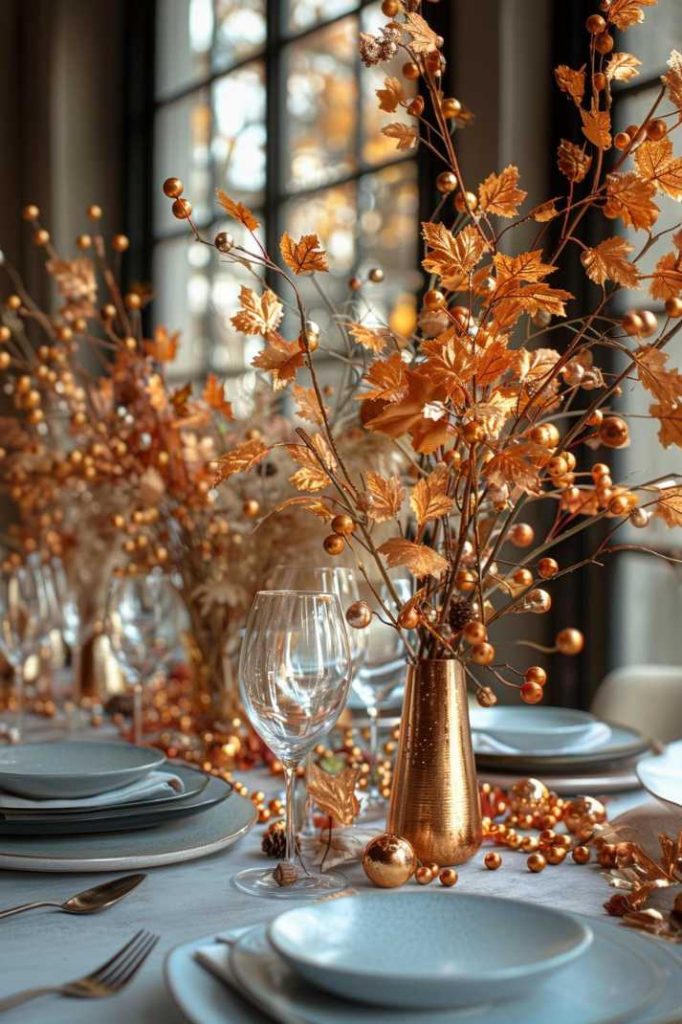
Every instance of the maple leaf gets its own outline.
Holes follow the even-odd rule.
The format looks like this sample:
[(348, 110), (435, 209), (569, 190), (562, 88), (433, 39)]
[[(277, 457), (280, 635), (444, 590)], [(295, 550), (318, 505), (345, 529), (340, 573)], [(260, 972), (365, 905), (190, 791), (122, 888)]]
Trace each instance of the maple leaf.
[(405, 567), (416, 577), (432, 576), (438, 579), (448, 569), (448, 563), (445, 558), (429, 547), (400, 538), (393, 538), (380, 545), (377, 550), (387, 559), (389, 567)]
[(593, 158), (585, 152), (583, 148), (563, 138), (559, 144), (557, 154), (557, 163), (559, 171), (570, 181), (578, 184), (584, 180), (590, 168)]
[(581, 109), (580, 114), (582, 125), (582, 131), (586, 138), (598, 148), (603, 150), (607, 150), (612, 146), (611, 129), (611, 118), (609, 112), (595, 109), (588, 111)]
[(499, 436), (509, 417), (517, 412), (518, 397), (515, 393), (507, 394), (504, 389), (498, 389), (487, 401), (481, 401), (469, 407), (469, 417), (476, 420), (483, 428), (487, 440), (494, 440)]
[(416, 12), (411, 12), (406, 15), (404, 28), (411, 37), (410, 46), (413, 51), (417, 54), (424, 54), (438, 50), (440, 45), (442, 45), (442, 40), (430, 26), (426, 20)]
[(675, 369), (670, 370), (667, 366), (669, 354), (661, 349), (650, 345), (642, 348), (632, 354), (637, 366), (640, 381), (645, 389), (655, 397), (662, 405), (674, 407), (682, 401), (682, 375)]
[(292, 385), (292, 393), (296, 403), (296, 415), (303, 419), (318, 425), (324, 425), (324, 420), (317, 397), (316, 393), (313, 388), (296, 385)]
[(384, 350), (388, 342), (392, 337), (391, 330), (383, 326), (370, 326), (363, 324), (353, 322), (349, 322), (346, 326), (354, 341), (365, 348), (378, 354)]
[(555, 200), (549, 200), (534, 208), (531, 212), (530, 216), (537, 222), (542, 223), (550, 221), (560, 215), (555, 205)]
[(271, 374), (274, 390), (279, 390), (296, 377), (296, 371), (304, 365), (304, 354), (297, 341), (290, 342), (273, 333), (269, 338), (265, 348), (253, 358), (252, 365)]
[(230, 420), (234, 419), (233, 409), (231, 403), (225, 398), (224, 385), (220, 382), (215, 374), (210, 373), (207, 378), (203, 391), (202, 396), (204, 400), (210, 408), (222, 414), (226, 419)]
[(148, 340), (144, 342), (144, 349), (145, 353), (158, 362), (170, 362), (176, 358), (179, 341), (180, 332), (176, 332), (171, 335), (164, 326), (160, 325), (155, 328), (153, 340)]
[(287, 266), (297, 275), (316, 272), (327, 272), (329, 268), (326, 252), (321, 248), (321, 244), (317, 234), (304, 234), (297, 243), (286, 231), (282, 236), (280, 242), (280, 251)]
[(678, 486), (664, 489), (654, 507), (654, 514), (658, 517), (664, 520), (669, 527), (682, 526), (682, 487)]
[(403, 122), (393, 122), (381, 128), (381, 133), (386, 136), (397, 140), (397, 149), (400, 151), (410, 150), (416, 146), (418, 138), (418, 134), (416, 128)]
[(652, 298), (665, 301), (678, 296), (682, 293), (682, 273), (680, 255), (672, 252), (662, 256), (657, 262), (653, 272), (649, 291)]
[(405, 99), (405, 95), (402, 83), (398, 78), (389, 76), (384, 80), (384, 88), (376, 90), (376, 94), (379, 99), (379, 109), (386, 112), (391, 113), (395, 112), (398, 107)]
[(401, 509), (405, 496), (405, 490), (399, 478), (395, 476), (387, 478), (374, 471), (367, 471), (365, 475), (367, 490), (367, 515), (374, 521), (380, 523), (397, 517)]
[(673, 50), (667, 62), (669, 71), (662, 76), (662, 80), (666, 87), (669, 98), (678, 109), (682, 112), (682, 55), (678, 50)]
[(231, 450), (220, 457), (217, 461), (214, 486), (226, 479), (236, 474), (248, 471), (263, 460), (267, 455), (270, 449), (259, 439), (253, 439), (241, 443)]
[(518, 208), (527, 196), (527, 192), (518, 188), (519, 174), (518, 168), (513, 165), (509, 165), (498, 174), (492, 173), (480, 184), (478, 189), (479, 207), (481, 211), (509, 218), (513, 217), (518, 213)]
[(539, 469), (549, 456), (546, 448), (531, 442), (513, 442), (507, 445), (486, 464), (484, 473), (491, 483), (498, 486), (506, 484), (513, 488), (518, 488), (528, 493), (540, 493)]
[(224, 209), (227, 214), (244, 225), (250, 231), (254, 231), (259, 226), (259, 222), (250, 209), (243, 204), (232, 199), (226, 192), (221, 189), (217, 189), (216, 193), (219, 205)]
[(487, 246), (480, 234), (472, 225), (468, 225), (455, 236), (441, 223), (423, 222), (422, 233), (427, 245), (427, 253), (422, 263), (423, 269), (447, 278), (464, 279), (470, 274), (479, 262)]
[(682, 448), (682, 408), (678, 407), (658, 404), (652, 404), (649, 410), (650, 414), (660, 422), (660, 428), (658, 434), (659, 439), (665, 449), (674, 444)]
[(658, 218), (659, 210), (653, 200), (656, 189), (653, 182), (643, 181), (633, 172), (627, 172), (623, 174), (613, 173), (606, 176), (606, 202), (603, 213), (610, 218), (620, 217), (625, 226), (647, 229), (651, 228)]
[(246, 334), (260, 335), (266, 338), (276, 330), (283, 318), (283, 308), (276, 295), (267, 288), (259, 298), (252, 289), (242, 285), (240, 291), (240, 311), (231, 318), (231, 322), (237, 330)]
[(395, 438), (410, 433), (414, 450), (428, 454), (447, 441), (451, 432), (445, 411), (442, 419), (435, 419), (425, 417), (425, 410), (431, 403), (444, 397), (442, 390), (434, 380), (427, 367), (421, 367), (415, 370), (405, 369), (405, 393), (403, 397), (391, 403), (379, 403), (379, 412), (372, 408), (369, 416), (363, 416), (363, 422), (368, 430), (380, 432)]
[(616, 81), (627, 82), (638, 75), (638, 68), (642, 63), (635, 55), (625, 52), (616, 52), (611, 55), (604, 69), (607, 79)]
[(466, 386), (475, 376), (477, 385), (485, 387), (496, 382), (516, 362), (516, 353), (508, 349), (508, 338), (503, 335), (489, 337), (484, 344), (476, 344), (468, 337), (457, 336), (452, 331), (422, 344), (421, 353), (427, 356), (427, 366), (435, 381), (446, 389), (448, 396), (455, 401), (464, 402), (467, 396)]
[[(188, 401), (191, 396), (193, 386), (189, 383), (174, 390), (170, 396), (170, 402), (174, 409), (178, 417), (183, 418), (189, 415)], [(163, 380), (157, 375), (153, 375), (160, 381)], [(159, 392), (158, 387), (156, 393), (158, 398)]]
[(405, 396), (408, 390), (407, 367), (400, 354), (396, 352), (384, 360), (378, 360), (373, 363), (363, 379), (363, 383), (371, 385), (369, 389), (356, 396), (358, 400), (377, 399), (387, 402), (397, 402)]
[(454, 499), (447, 494), (449, 478), (449, 471), (445, 465), (440, 464), (426, 477), (421, 478), (415, 485), (410, 496), (410, 504), (420, 527), (427, 521), (449, 515), (455, 507)]
[(645, 141), (637, 148), (634, 158), (638, 172), (643, 179), (654, 183), (658, 189), (677, 200), (682, 200), (682, 158), (676, 158), (673, 153), (673, 146), (669, 137), (665, 135), (662, 139), (655, 141)]
[(627, 242), (623, 237), (615, 236), (606, 239), (593, 248), (589, 248), (583, 251), (581, 261), (589, 278), (597, 284), (603, 285), (607, 279), (611, 280), (626, 287), (635, 287), (639, 279), (639, 275), (635, 266), (626, 259), (627, 255), (632, 252), (634, 247)]
[(332, 482), (326, 470), (333, 471), (336, 467), (336, 461), (326, 440), (321, 434), (315, 434), (311, 440), (314, 452), (307, 445), (289, 444), (285, 446), (292, 459), (301, 466), (288, 480), (299, 490), (314, 492), (323, 490)]
[(613, 0), (610, 4), (606, 15), (608, 20), (622, 30), (644, 21), (644, 12), (643, 8), (656, 5), (657, 0)]
[(541, 310), (552, 315), (565, 315), (565, 302), (573, 296), (563, 289), (555, 289), (544, 283), (543, 278), (557, 269), (554, 265), (543, 263), (541, 250), (532, 250), (513, 257), (497, 252), (493, 258), (496, 274), (497, 285), (493, 295), (495, 323), (500, 327), (511, 327), (523, 313), (534, 315)]
[(554, 70), (555, 79), (560, 89), (571, 97), (576, 105), (580, 107), (585, 91), (585, 67), (575, 70), (566, 65), (559, 65)]
[(304, 496), (296, 496), (287, 499), (276, 506), (270, 514), (278, 513), (290, 507), (295, 507), (311, 513), (313, 515), (326, 521), (330, 520), (334, 517), (334, 513), (328, 506), (323, 499)]
[(360, 806), (355, 793), (360, 774), (360, 768), (347, 767), (337, 774), (331, 774), (312, 762), (307, 768), (307, 788), (308, 794), (323, 812), (331, 817), (335, 823), (341, 826), (351, 826), (359, 812)]

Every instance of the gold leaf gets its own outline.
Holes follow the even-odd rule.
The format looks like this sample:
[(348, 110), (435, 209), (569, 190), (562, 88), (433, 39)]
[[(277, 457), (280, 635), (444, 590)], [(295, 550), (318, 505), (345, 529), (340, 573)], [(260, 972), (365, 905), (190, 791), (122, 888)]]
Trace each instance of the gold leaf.
[(678, 486), (663, 490), (659, 499), (656, 503), (654, 510), (654, 514), (658, 517), (664, 520), (669, 527), (678, 527), (682, 526), (682, 487)]
[(160, 325), (155, 328), (153, 340), (148, 340), (144, 342), (144, 349), (145, 353), (158, 362), (170, 362), (175, 359), (178, 347), (180, 332), (176, 332), (171, 335), (164, 326)]
[(682, 407), (662, 404), (652, 404), (649, 410), (650, 414), (660, 422), (660, 428), (658, 434), (659, 439), (664, 448), (674, 445), (682, 448)]
[(302, 467), (288, 479), (299, 490), (314, 492), (323, 490), (332, 482), (326, 470), (334, 471), (336, 465), (336, 461), (326, 440), (321, 434), (316, 434), (312, 439), (313, 451), (305, 444), (289, 444), (285, 446), (291, 458)]
[(359, 811), (359, 803), (355, 793), (360, 774), (359, 768), (347, 767), (337, 774), (333, 775), (312, 762), (307, 770), (307, 787), (309, 795), (323, 812), (328, 815), (340, 826), (351, 826)]
[(651, 228), (658, 218), (659, 210), (653, 200), (656, 189), (652, 182), (643, 181), (633, 172), (627, 172), (623, 174), (613, 173), (606, 176), (607, 198), (603, 213), (610, 218), (620, 217), (625, 226), (647, 229)]
[(418, 138), (418, 134), (416, 128), (403, 122), (393, 122), (381, 128), (381, 133), (386, 136), (397, 140), (397, 150), (402, 151), (410, 150), (416, 146)]
[(518, 188), (519, 174), (518, 168), (513, 165), (509, 165), (498, 174), (490, 174), (478, 187), (479, 207), (481, 211), (509, 218), (516, 216), (520, 204), (525, 200), (527, 193), (523, 190)]
[(653, 6), (657, 3), (657, 0), (612, 0), (608, 8), (606, 15), (609, 21), (622, 30), (644, 21), (644, 12), (643, 8)]
[(606, 239), (593, 248), (589, 248), (583, 251), (581, 259), (588, 277), (596, 283), (602, 285), (609, 279), (628, 288), (635, 287), (639, 279), (639, 275), (635, 266), (626, 259), (627, 255), (632, 252), (634, 247), (627, 242), (623, 237), (616, 236)]
[(231, 318), (231, 322), (237, 330), (246, 334), (259, 335), (266, 337), (276, 330), (283, 318), (283, 308), (276, 295), (267, 288), (259, 298), (252, 289), (242, 285), (240, 291), (240, 311)]
[(556, 208), (555, 204), (555, 200), (549, 200), (534, 208), (530, 214), (535, 221), (541, 223), (547, 222), (559, 216), (559, 212)]
[(376, 89), (376, 94), (379, 99), (379, 109), (386, 112), (391, 113), (395, 112), (398, 107), (405, 99), (405, 95), (402, 83), (398, 78), (389, 76), (385, 80), (383, 89)]
[(585, 67), (575, 70), (566, 65), (559, 65), (554, 71), (556, 82), (560, 89), (571, 97), (576, 105), (580, 106), (585, 92)]
[(425, 270), (449, 278), (466, 278), (479, 262), (486, 248), (486, 244), (480, 233), (472, 225), (468, 225), (455, 236), (441, 223), (424, 222), (422, 226), (423, 236), (427, 245), (427, 255), (421, 263)]
[(591, 142), (598, 148), (603, 150), (607, 150), (612, 146), (611, 129), (611, 120), (609, 112), (595, 109), (588, 111), (581, 109), (580, 114), (583, 126), (582, 130), (587, 139)]
[(671, 53), (667, 63), (669, 70), (666, 74), (662, 76), (662, 80), (666, 87), (669, 98), (677, 108), (678, 110), (682, 111), (682, 54), (674, 49)]
[(278, 505), (273, 509), (271, 514), (278, 513), (288, 508), (293, 507), (299, 508), (327, 521), (334, 517), (334, 513), (326, 504), (323, 499), (304, 496), (296, 496), (285, 500)]
[[(193, 386), (189, 383), (174, 390), (170, 396), (170, 402), (174, 409), (178, 417), (184, 418), (189, 414), (188, 401), (191, 396)], [(150, 381), (150, 387), (152, 386), (155, 379), (162, 384), (162, 378), (158, 375), (154, 375)], [(160, 386), (156, 388), (156, 399), (160, 402)]]
[(377, 399), (389, 402), (397, 402), (406, 395), (408, 389), (407, 372), (407, 367), (400, 354), (396, 352), (384, 360), (378, 360), (373, 363), (363, 379), (363, 383), (371, 385), (369, 389), (363, 391), (357, 396), (358, 400)]
[(416, 577), (432, 576), (439, 579), (449, 566), (447, 560), (431, 548), (424, 545), (415, 543), (401, 538), (393, 538), (383, 543), (377, 550), (387, 559), (389, 567), (405, 567)]
[(287, 383), (295, 378), (297, 370), (304, 365), (304, 354), (297, 342), (289, 342), (273, 333), (269, 338), (265, 348), (253, 358), (252, 365), (271, 373), (274, 390), (278, 390), (285, 387)]
[(649, 291), (652, 298), (664, 301), (679, 296), (682, 292), (682, 272), (680, 255), (672, 252), (662, 256), (657, 262), (653, 272)]
[(414, 487), (410, 499), (410, 504), (415, 514), (418, 526), (422, 526), (427, 521), (449, 515), (453, 511), (455, 504), (454, 499), (447, 494), (449, 478), (449, 473), (446, 465), (440, 464), (426, 477), (421, 478)]
[(540, 489), (539, 474), (539, 468), (549, 457), (546, 448), (530, 442), (508, 443), (486, 466), (484, 472), (489, 481), (496, 485), (509, 484), (512, 488), (516, 487), (528, 493), (539, 493)]
[(207, 378), (203, 391), (202, 396), (204, 400), (210, 408), (219, 413), (229, 420), (235, 419), (231, 403), (225, 398), (224, 385), (220, 382), (215, 374), (210, 373)]
[(430, 26), (426, 20), (416, 12), (409, 12), (406, 16), (404, 27), (411, 37), (410, 46), (413, 51), (417, 54), (425, 54), (438, 50), (440, 45), (442, 45), (442, 40)]
[(367, 488), (367, 515), (374, 521), (380, 523), (397, 517), (401, 509), (405, 496), (405, 490), (400, 480), (397, 476), (386, 478), (373, 471), (367, 471), (365, 475)]
[(677, 406), (682, 400), (682, 375), (675, 369), (669, 369), (667, 365), (669, 354), (655, 346), (651, 345), (640, 349), (632, 354), (637, 366), (639, 378), (644, 388), (664, 405)]
[(297, 243), (286, 231), (282, 236), (280, 242), (280, 251), (287, 266), (297, 275), (316, 272), (327, 272), (329, 268), (326, 252), (321, 248), (321, 244), (317, 234), (304, 234)]
[(618, 52), (612, 54), (604, 68), (607, 79), (616, 81), (627, 82), (638, 75), (638, 68), (642, 63), (635, 55), (625, 52)]
[(653, 182), (658, 189), (677, 200), (682, 200), (682, 158), (674, 157), (672, 141), (667, 135), (663, 138), (655, 141), (645, 141), (637, 148), (634, 158), (639, 175), (645, 180)]
[(303, 419), (318, 425), (323, 425), (324, 420), (315, 390), (310, 387), (305, 387), (298, 385), (293, 385), (291, 390), (296, 403), (296, 415)]
[(246, 472), (259, 463), (267, 456), (269, 449), (259, 438), (243, 442), (233, 449), (221, 456), (217, 463), (215, 485), (238, 473)]
[(557, 154), (557, 164), (560, 172), (570, 181), (578, 184), (584, 180), (590, 168), (593, 158), (585, 152), (583, 148), (563, 138), (559, 144)]
[(348, 322), (347, 327), (348, 331), (353, 338), (355, 342), (361, 345), (365, 348), (378, 354), (384, 350), (388, 341), (392, 338), (392, 334), (389, 328), (382, 326), (370, 326), (363, 324), (352, 322)]
[(254, 231), (259, 226), (259, 222), (250, 209), (240, 202), (235, 201), (223, 189), (218, 189), (216, 192), (219, 204), (229, 216), (240, 222), (250, 231)]

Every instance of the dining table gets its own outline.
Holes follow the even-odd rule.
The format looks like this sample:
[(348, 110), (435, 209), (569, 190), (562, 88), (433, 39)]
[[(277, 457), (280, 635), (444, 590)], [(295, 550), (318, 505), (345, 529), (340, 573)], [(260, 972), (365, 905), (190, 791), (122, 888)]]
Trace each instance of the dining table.
[[(100, 965), (139, 929), (147, 929), (161, 936), (157, 946), (132, 983), (110, 999), (80, 1000), (49, 995), (4, 1014), (9, 1024), (13, 1017), (25, 1024), (122, 1024), (180, 1024), (185, 1018), (173, 1002), (164, 977), (164, 960), (173, 947), (203, 937), (210, 937), (237, 927), (269, 921), (285, 908), (279, 900), (255, 897), (239, 891), (230, 880), (240, 869), (266, 864), (260, 848), (265, 825), (258, 825), (236, 845), (202, 859), (149, 869), (145, 881), (117, 905), (89, 917), (73, 917), (55, 910), (37, 910), (0, 921), (0, 998), (23, 988), (62, 982), (75, 978)], [(526, 900), (577, 913), (606, 918), (603, 904), (612, 893), (597, 864), (579, 865), (569, 859), (536, 875), (528, 871), (524, 853), (503, 849), (503, 866), (495, 872), (484, 869), (483, 850), (458, 868), (459, 880), (455, 888), (440, 891), (444, 899), (456, 899), (459, 891)], [(41, 899), (65, 899), (76, 892), (124, 872), (75, 874), (39, 873), (0, 870), (0, 908)], [(636, 808), (655, 810), (656, 802), (641, 789), (608, 797), (609, 819)], [(253, 790), (263, 790), (268, 797), (281, 794), (282, 781), (262, 768), (236, 775)], [(342, 867), (353, 890), (360, 892), (373, 888), (357, 862)], [(608, 918), (614, 928), (622, 927), (617, 918)], [(380, 821), (372, 824), (380, 834), (383, 825)]]

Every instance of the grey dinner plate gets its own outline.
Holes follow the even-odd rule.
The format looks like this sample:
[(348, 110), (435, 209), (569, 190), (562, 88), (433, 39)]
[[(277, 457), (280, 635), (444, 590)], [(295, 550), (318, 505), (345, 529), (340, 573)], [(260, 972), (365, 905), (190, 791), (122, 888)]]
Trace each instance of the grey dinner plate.
[(42, 819), (0, 820), (0, 836), (75, 836), (103, 832), (133, 831), (157, 827), (167, 822), (198, 814), (226, 800), (233, 793), (232, 785), (217, 777), (208, 777), (207, 784), (186, 799), (168, 802), (151, 802), (147, 805), (142, 804), (99, 809), (93, 808), (87, 814), (81, 811), (71, 814), (64, 810), (59, 817), (53, 814)]
[(527, 753), (476, 753), (476, 763), (481, 768), (490, 768), (501, 772), (556, 773), (590, 773), (598, 766), (602, 768), (611, 765), (615, 765), (643, 754), (650, 749), (651, 741), (632, 728), (609, 723), (611, 730), (611, 735), (608, 741), (600, 748), (583, 752), (577, 751), (568, 753), (535, 755)]
[(0, 748), (0, 789), (28, 798), (46, 799), (94, 796), (135, 782), (165, 762), (165, 756), (160, 750), (119, 742), (60, 741), (50, 742), (21, 743)]

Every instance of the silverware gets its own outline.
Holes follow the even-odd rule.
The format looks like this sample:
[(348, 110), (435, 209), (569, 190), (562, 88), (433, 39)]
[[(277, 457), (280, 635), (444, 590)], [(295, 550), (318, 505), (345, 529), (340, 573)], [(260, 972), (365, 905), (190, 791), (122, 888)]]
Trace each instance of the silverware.
[(41, 907), (54, 907), (64, 912), (72, 914), (85, 914), (94, 913), (113, 905), (124, 897), (141, 883), (147, 876), (143, 873), (136, 873), (114, 879), (100, 885), (78, 893), (62, 903), (54, 901), (38, 901), (20, 905), (0, 911), (0, 919)]
[(0, 1001), (0, 1012), (14, 1007), (42, 995), (55, 994), (77, 998), (104, 998), (112, 996), (128, 984), (143, 964), (158, 941), (159, 936), (144, 930), (137, 932), (129, 942), (104, 964), (88, 975), (61, 985), (41, 987), (24, 990)]

